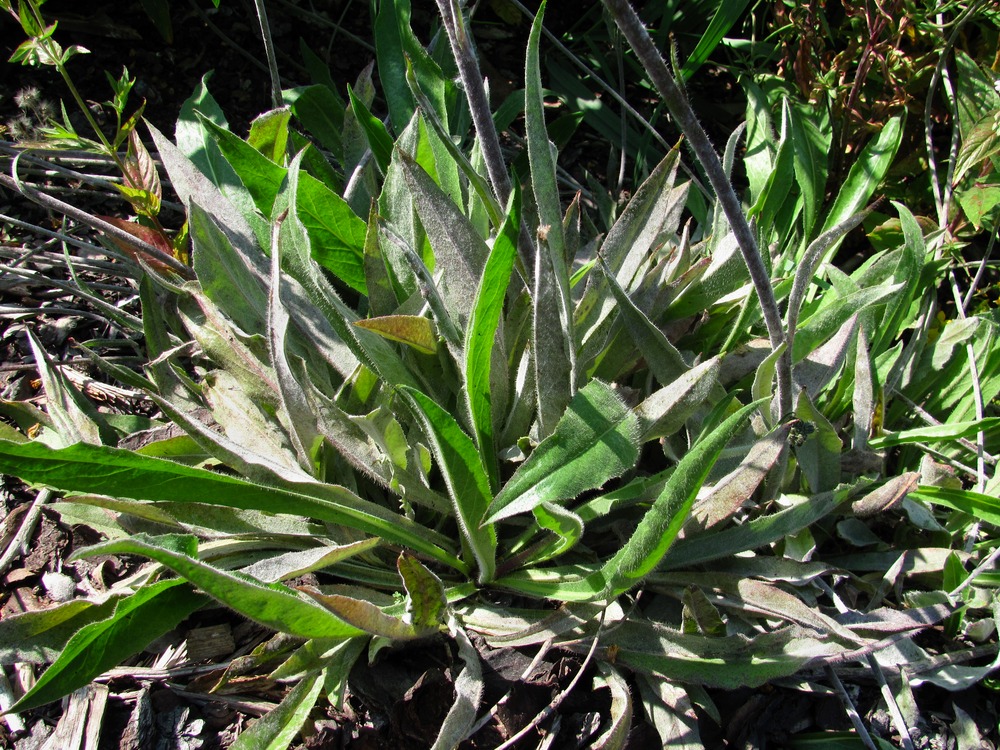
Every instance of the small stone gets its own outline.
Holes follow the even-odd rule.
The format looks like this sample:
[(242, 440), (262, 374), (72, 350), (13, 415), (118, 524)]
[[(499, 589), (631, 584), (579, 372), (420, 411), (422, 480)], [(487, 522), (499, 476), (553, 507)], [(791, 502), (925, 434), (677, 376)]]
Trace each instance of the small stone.
[(47, 572), (42, 575), (42, 583), (46, 591), (51, 599), (58, 602), (66, 602), (72, 600), (75, 594), (76, 584), (73, 578), (63, 573)]

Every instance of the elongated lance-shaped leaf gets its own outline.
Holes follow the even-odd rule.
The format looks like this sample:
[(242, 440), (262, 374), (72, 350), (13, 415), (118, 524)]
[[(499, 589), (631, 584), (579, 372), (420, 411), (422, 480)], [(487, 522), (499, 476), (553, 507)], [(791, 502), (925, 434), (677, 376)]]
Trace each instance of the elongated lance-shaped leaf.
[(494, 528), (488, 525), (482, 525), (491, 496), (489, 480), (474, 443), (452, 416), (424, 394), (412, 388), (401, 388), (400, 391), (421, 423), (438, 463), (452, 500), (453, 510), (462, 538), (463, 546), (475, 559), (480, 583), (489, 582), (494, 577), (497, 540)]
[(197, 551), (197, 540), (195, 536), (171, 535), (159, 537), (138, 534), (130, 538), (102, 543), (74, 553), (77, 558), (97, 555), (134, 554), (148, 557), (169, 568), (220, 602), (251, 619), (273, 629), (305, 638), (335, 638), (362, 635), (364, 631), (350, 625), (281, 584), (264, 584), (247, 576), (218, 569), (195, 558)]
[(642, 430), (641, 437), (642, 442), (672, 435), (679, 430), (695, 410), (708, 399), (713, 389), (717, 387), (720, 368), (719, 358), (712, 358), (686, 371), (652, 394), (636, 407), (635, 412)]
[(279, 240), (280, 225), (285, 217), (280, 217), (273, 225), (271, 256), (271, 281), (267, 312), (267, 329), (270, 360), (277, 377), (279, 395), (289, 421), (289, 435), (300, 465), (306, 472), (315, 477), (318, 473), (317, 457), (323, 439), (318, 430), (314, 414), (303, 389), (311, 386), (302, 372), (298, 378), (290, 365), (286, 349), (286, 337), (288, 332), (289, 316), (282, 299), (281, 244)]
[(388, 170), (392, 155), (392, 139), (385, 126), (378, 118), (374, 116), (349, 85), (348, 91), (352, 109), (356, 119), (368, 141), (373, 156), (380, 172), (384, 175)]
[(471, 303), (489, 251), (485, 243), (454, 202), (415, 161), (411, 156), (401, 149), (397, 149), (396, 156), (403, 175), (409, 187), (418, 216), (426, 232), (434, 254), (434, 268), (440, 272), (439, 286), (452, 317), (460, 329), (464, 329), (471, 312)]
[(740, 430), (761, 402), (755, 402), (744, 407), (728, 418), (704, 439), (689, 450), (668, 480), (663, 490), (643, 517), (633, 535), (622, 549), (604, 565), (601, 573), (605, 581), (606, 593), (611, 597), (627, 591), (658, 565), (673, 543), (688, 517), (698, 492), (726, 444)]
[(492, 523), (515, 514), (529, 511), (543, 503), (558, 503), (600, 486), (634, 467), (639, 451), (639, 421), (610, 386), (598, 380), (593, 380), (577, 392), (552, 434), (541, 443), (515, 473), (489, 507), (486, 523)]
[(381, 506), (361, 498), (342, 487), (317, 483), (267, 487), (235, 477), (114, 448), (79, 444), (56, 450), (36, 442), (22, 444), (0, 441), (0, 472), (16, 475), (28, 482), (46, 484), (64, 491), (94, 493), (143, 500), (210, 502), (223, 506), (300, 515), (350, 527), (425, 554), (461, 572), (469, 568), (448, 551), (453, 546), (449, 539)]
[(569, 276), (565, 253), (565, 244), (554, 148), (548, 137), (539, 60), (539, 45), (545, 6), (544, 1), (535, 17), (529, 37), (525, 69), (525, 125), (532, 186), (539, 217), (535, 288), (534, 350), (540, 433), (543, 438), (551, 433), (576, 388), (575, 341), (570, 301)]
[(503, 209), (494, 196), (490, 187), (486, 180), (472, 165), (469, 159), (455, 143), (444, 127), (436, 112), (435, 108), (421, 88), (419, 82), (414, 74), (413, 66), (408, 61), (406, 75), (407, 82), (424, 119), (431, 127), (451, 157), (468, 181), (470, 186), (481, 201), (494, 227), (499, 227), (503, 220)]
[(476, 294), (464, 342), (465, 393), (477, 444), (493, 489), (499, 489), (499, 473), (494, 435), (494, 426), (504, 401), (493, 386), (492, 366), (499, 344), (498, 335), (505, 298), (517, 256), (517, 244), (520, 225), (520, 190), (516, 186), (512, 193), (510, 209), (490, 252)]
[(326, 675), (324, 670), (309, 673), (297, 683), (274, 709), (256, 721), (230, 745), (230, 750), (286, 750), (305, 725), (323, 689)]
[(281, 227), (280, 241), (285, 269), (304, 287), (304, 295), (325, 318), (341, 340), (359, 360), (388, 383), (394, 385), (418, 385), (390, 343), (375, 334), (352, 325), (360, 317), (343, 302), (312, 259), (308, 234), (298, 217), (297, 194), (301, 172), (301, 155), (290, 164), (288, 176), (289, 213)]
[(56, 659), (38, 679), (29, 691), (9, 709), (15, 712), (26, 711), (56, 700), (87, 684), (98, 675), (119, 664), (174, 628), (184, 619), (209, 601), (207, 597), (197, 594), (183, 582), (175, 579), (154, 583), (115, 603), (113, 614), (104, 619), (84, 625), (69, 640)]
[[(824, 232), (836, 226), (859, 210), (869, 201), (888, 171), (902, 142), (904, 117), (900, 115), (892, 118), (885, 124), (877, 137), (864, 147), (857, 160), (852, 166), (823, 224)], [(824, 263), (832, 256), (839, 244), (837, 241), (825, 252)]]
[(355, 325), (366, 330), (372, 331), (389, 340), (405, 344), (424, 354), (435, 354), (437, 350), (437, 340), (431, 320), (423, 316), (407, 315), (387, 315), (356, 321)]

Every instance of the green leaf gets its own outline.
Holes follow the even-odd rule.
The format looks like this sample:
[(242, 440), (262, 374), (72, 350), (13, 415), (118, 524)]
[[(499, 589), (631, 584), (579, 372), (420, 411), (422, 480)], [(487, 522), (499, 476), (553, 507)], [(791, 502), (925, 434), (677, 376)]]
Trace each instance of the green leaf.
[(661, 569), (666, 570), (689, 567), (711, 561), (731, 557), (739, 553), (761, 548), (807, 527), (828, 515), (858, 489), (853, 485), (809, 497), (796, 498), (796, 504), (775, 513), (755, 519), (747, 524), (709, 533), (685, 537), (676, 544), (663, 559)]
[(196, 547), (196, 538), (179, 536), (151, 537), (140, 533), (128, 539), (110, 541), (90, 547), (75, 553), (76, 558), (108, 554), (137, 554), (156, 560), (222, 603), (243, 615), (274, 630), (305, 638), (335, 638), (361, 635), (362, 631), (331, 615), (322, 608), (304, 599), (282, 584), (264, 584), (248, 576), (218, 569), (192, 557)]
[(317, 84), (284, 90), (282, 96), (284, 103), (290, 106), (292, 112), (302, 125), (318, 142), (321, 146), (331, 152), (338, 162), (343, 161), (343, 151), (342, 134), (344, 126), (345, 103), (329, 86)]
[(349, 97), (354, 114), (367, 140), (380, 172), (386, 174), (392, 159), (393, 141), (382, 121), (375, 117), (365, 105), (355, 94), (352, 88), (348, 87)]
[(419, 420), (432, 448), (449, 491), (455, 520), (458, 525), (464, 547), (474, 556), (478, 569), (478, 579), (481, 584), (490, 581), (495, 574), (496, 533), (492, 526), (482, 525), (491, 496), (489, 481), (474, 442), (462, 429), (454, 418), (431, 399), (416, 389), (404, 387), (400, 391)]
[(108, 447), (79, 444), (55, 450), (36, 442), (21, 444), (0, 441), (0, 472), (16, 475), (28, 482), (43, 483), (66, 491), (95, 493), (144, 500), (210, 502), (222, 506), (296, 514), (347, 526), (429, 555), (434, 559), (461, 570), (467, 567), (447, 551), (451, 545), (448, 539), (376, 504), (362, 499), (342, 487), (318, 484), (300, 484), (287, 488), (262, 486), (232, 476)]
[(314, 260), (342, 281), (364, 295), (368, 294), (365, 278), (363, 262), (366, 231), (366, 224), (343, 199), (324, 184), (307, 173), (300, 171), (297, 191), (295, 196), (297, 215), (308, 232), (311, 245), (311, 255)]
[(941, 505), (970, 515), (995, 526), (1000, 526), (1000, 499), (989, 495), (968, 490), (922, 485), (909, 494), (910, 498)]
[(427, 234), (434, 256), (433, 269), (443, 271), (441, 290), (450, 315), (461, 330), (466, 327), (478, 282), (481, 278), (489, 250), (485, 243), (458, 207), (411, 156), (401, 149), (397, 149), (397, 162), (408, 185), (418, 217)]
[(414, 556), (403, 553), (397, 559), (397, 569), (401, 577), (408, 596), (407, 605), (408, 620), (418, 631), (427, 632), (437, 628), (444, 623), (447, 604), (444, 587), (440, 579), (428, 569)]
[(56, 603), (49, 607), (6, 616), (0, 623), (0, 664), (7, 665), (20, 662), (37, 664), (54, 662), (72, 636), (90, 623), (111, 617), (120, 600), (131, 594), (114, 593), (103, 601), (92, 601), (85, 599), (76, 599), (63, 603)]
[(116, 603), (113, 614), (109, 618), (85, 625), (70, 639), (58, 657), (38, 679), (31, 689), (10, 708), (14, 712), (27, 711), (58, 699), (87, 684), (94, 678), (140, 651), (157, 638), (172, 630), (190, 614), (204, 605), (207, 599), (179, 580), (167, 580), (145, 586)]
[(422, 353), (431, 355), (437, 352), (437, 339), (432, 322), (427, 317), (410, 315), (387, 315), (384, 316), (355, 321), (354, 325), (372, 331), (389, 340), (400, 342), (412, 347)]
[(503, 400), (494, 384), (492, 364), (497, 354), (503, 355), (498, 335), (505, 300), (517, 255), (517, 244), (520, 225), (520, 189), (515, 185), (512, 195), (510, 208), (491, 249), (476, 292), (464, 342), (464, 355), (465, 393), (477, 444), (488, 474), (491, 488), (499, 487), (499, 473), (494, 435), (494, 423), (504, 416), (502, 410)]
[(215, 139), (222, 153), (252, 197), (257, 208), (264, 217), (270, 217), (276, 196), (287, 171), (284, 167), (276, 163), (248, 143), (226, 128), (221, 127), (202, 115), (202, 123)]
[(636, 407), (635, 411), (641, 430), (641, 443), (675, 434), (696, 409), (706, 401), (719, 382), (720, 358), (714, 357), (684, 372), (653, 393)]
[(739, 19), (751, 0), (721, 0), (716, 7), (715, 13), (709, 25), (700, 38), (695, 48), (687, 59), (680, 73), (684, 80), (688, 80), (701, 66), (716, 48), (727, 33)]
[(284, 164), (288, 155), (289, 124), (291, 116), (291, 111), (289, 107), (281, 107), (261, 114), (252, 121), (250, 131), (247, 142), (269, 160), (274, 163), (280, 165)]
[(427, 631), (420, 631), (412, 624), (392, 615), (387, 614), (377, 606), (368, 601), (338, 594), (324, 594), (314, 587), (302, 586), (298, 589), (307, 594), (340, 620), (349, 623), (360, 632), (368, 633), (395, 641), (413, 640), (428, 635)]
[(594, 380), (578, 391), (550, 436), (542, 441), (506, 484), (490, 505), (486, 524), (531, 510), (543, 503), (558, 503), (600, 486), (634, 467), (639, 451), (639, 421), (610, 386), (598, 380)]
[(630, 589), (657, 566), (667, 553), (690, 514), (696, 495), (725, 446), (742, 428), (751, 415), (761, 405), (759, 401), (743, 407), (727, 419), (705, 438), (691, 448), (677, 466), (651, 508), (646, 512), (634, 534), (620, 551), (604, 565), (601, 572), (608, 595), (615, 596)]
[(230, 746), (231, 750), (286, 750), (304, 726), (324, 687), (325, 671), (318, 671), (309, 674), (303, 678), (288, 692), (279, 705), (262, 717), (251, 724)]
[(545, 120), (545, 110), (539, 62), (539, 46), (545, 6), (543, 1), (537, 13), (529, 36), (525, 69), (525, 127), (532, 186), (539, 219), (535, 274), (535, 300), (534, 352), (538, 401), (539, 434), (543, 438), (551, 433), (570, 400), (575, 389), (575, 340), (570, 310), (569, 277), (566, 261), (559, 188), (556, 178), (555, 148), (549, 140)]
[[(824, 222), (822, 231), (827, 231), (857, 212), (868, 203), (887, 173), (902, 141), (903, 129), (903, 116), (897, 116), (890, 119), (883, 127), (877, 138), (867, 144), (850, 170)], [(840, 243), (836, 243), (826, 254), (829, 258)]]

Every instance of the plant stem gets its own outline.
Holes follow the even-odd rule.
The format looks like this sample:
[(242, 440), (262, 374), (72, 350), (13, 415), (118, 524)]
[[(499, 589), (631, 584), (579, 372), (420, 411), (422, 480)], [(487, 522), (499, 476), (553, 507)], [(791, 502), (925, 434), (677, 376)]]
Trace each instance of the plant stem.
[(254, 0), (269, 69), (271, 80), (272, 101), (274, 108), (282, 107), (282, 100), (280, 80), (275, 51), (265, 8), (263, 0)]
[[(775, 350), (785, 342), (781, 316), (770, 279), (753, 234), (737, 197), (715, 150), (687, 100), (675, 81), (662, 57), (635, 11), (627, 0), (602, 0), (626, 38), (680, 128), (705, 171), (726, 215), (743, 256), (760, 303), (771, 346)], [(780, 418), (791, 412), (792, 398), (791, 355), (786, 349), (780, 356), (777, 367), (777, 390)]]
[(501, 206), (506, 206), (511, 190), (511, 186), (482, 77), (471, 41), (464, 24), (461, 10), (453, 0), (436, 0), (443, 23), (454, 55), (469, 104), (474, 125), (479, 137), (488, 174), (494, 193)]

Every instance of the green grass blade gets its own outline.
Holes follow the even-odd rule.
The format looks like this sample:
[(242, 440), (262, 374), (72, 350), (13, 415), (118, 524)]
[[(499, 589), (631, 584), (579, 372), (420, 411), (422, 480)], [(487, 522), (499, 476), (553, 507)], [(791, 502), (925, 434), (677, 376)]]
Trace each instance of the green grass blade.
[(517, 255), (517, 244), (520, 225), (520, 190), (515, 187), (509, 211), (487, 259), (475, 297), (464, 343), (465, 393), (477, 444), (493, 489), (499, 489), (499, 474), (494, 433), (494, 423), (502, 413), (494, 405), (500, 395), (494, 386), (492, 365), (496, 352), (497, 339), (504, 303)]
[(550, 436), (542, 441), (515, 473), (489, 507), (487, 523), (492, 523), (519, 513), (527, 512), (544, 503), (558, 503), (600, 486), (634, 467), (639, 453), (639, 421), (610, 386), (594, 379), (576, 394)]
[(31, 688), (10, 710), (17, 712), (26, 711), (56, 700), (87, 684), (94, 678), (140, 651), (151, 642), (175, 628), (181, 621), (208, 601), (206, 597), (195, 593), (192, 588), (175, 579), (163, 581), (142, 587), (134, 594), (118, 602), (112, 615), (106, 619), (88, 624), (75, 633), (55, 660)]
[(681, 71), (682, 78), (686, 81), (695, 73), (717, 47), (725, 35), (739, 19), (749, 4), (751, 0), (720, 0), (713, 17), (708, 27), (702, 35), (693, 51), (686, 61)]
[(970, 490), (945, 488), (927, 485), (919, 487), (908, 496), (912, 499), (916, 499), (944, 506), (970, 515), (980, 520), (1000, 527), (1000, 499), (992, 496)]
[(463, 544), (473, 555), (478, 568), (479, 583), (489, 582), (494, 577), (497, 540), (494, 527), (481, 525), (491, 498), (489, 480), (474, 443), (452, 416), (431, 399), (419, 391), (403, 387), (400, 391), (421, 423), (442, 472), (452, 500), (453, 512), (461, 534)]

